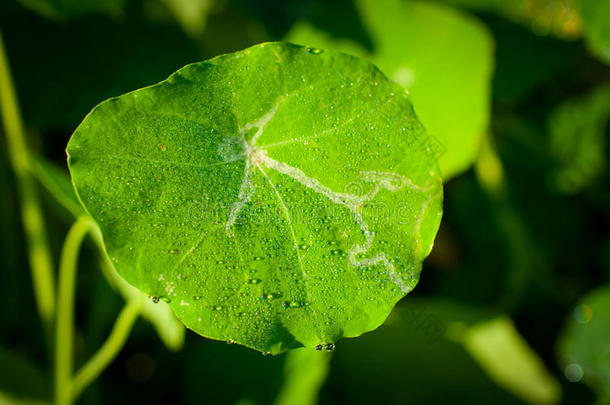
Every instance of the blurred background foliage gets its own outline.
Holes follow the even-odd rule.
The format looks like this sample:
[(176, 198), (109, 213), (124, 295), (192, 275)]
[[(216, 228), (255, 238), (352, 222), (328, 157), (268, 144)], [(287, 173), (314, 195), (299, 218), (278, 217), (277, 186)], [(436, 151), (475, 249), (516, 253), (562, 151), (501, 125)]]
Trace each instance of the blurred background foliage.
[[(399, 304), (384, 326), (359, 338), (341, 340), (334, 355), (298, 351), (273, 358), (235, 345), (207, 340), (184, 330), (162, 304), (148, 305), (123, 351), (101, 378), (84, 393), (81, 403), (161, 403), (280, 404), (339, 403), (569, 404), (610, 403), (610, 180), (607, 161), (610, 151), (610, 2), (606, 0), (377, 0), (1, 0), (0, 22), (34, 159), (29, 169), (41, 188), (51, 248), (57, 261), (63, 237), (80, 208), (68, 182), (64, 148), (71, 133), (92, 107), (104, 99), (160, 81), (182, 66), (265, 41), (288, 40), (305, 45), (335, 49), (370, 59), (410, 92), (416, 111), (430, 132), (445, 180), (445, 212), (434, 250), (426, 261), (419, 286)], [(36, 310), (28, 267), (26, 243), (18, 213), (20, 205), (6, 147), (0, 150), (0, 246), (0, 403), (47, 403), (51, 397), (51, 358)], [(81, 365), (106, 339), (124, 298), (140, 295), (116, 276), (91, 243), (83, 250), (77, 288), (75, 362)]]

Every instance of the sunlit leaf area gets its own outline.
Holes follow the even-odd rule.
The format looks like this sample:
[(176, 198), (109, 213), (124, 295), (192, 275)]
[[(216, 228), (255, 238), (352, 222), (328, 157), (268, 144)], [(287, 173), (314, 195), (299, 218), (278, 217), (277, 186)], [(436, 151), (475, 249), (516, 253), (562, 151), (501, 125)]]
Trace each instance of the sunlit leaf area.
[(605, 0), (1, 0), (0, 9), (0, 404), (185, 404), (286, 405), (343, 404), (530, 404), (535, 405), (610, 404), (610, 2)]

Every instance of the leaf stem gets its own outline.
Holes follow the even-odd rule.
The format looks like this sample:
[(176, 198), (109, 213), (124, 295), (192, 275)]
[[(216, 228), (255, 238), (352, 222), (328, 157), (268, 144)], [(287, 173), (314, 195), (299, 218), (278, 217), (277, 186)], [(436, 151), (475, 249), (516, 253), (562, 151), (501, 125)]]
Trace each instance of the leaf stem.
[(28, 170), (29, 164), (29, 156), (24, 134), (24, 129), (2, 36), (0, 31), (0, 107), (11, 163), (16, 177), (18, 190), (22, 205), (21, 213), (24, 230), (28, 243), (28, 252), (35, 298), (38, 311), (48, 331), (51, 331), (55, 307), (55, 285), (53, 264), (47, 240), (43, 215), (35, 183)]
[(88, 217), (83, 216), (77, 219), (69, 231), (63, 246), (60, 259), (58, 293), (55, 345), (55, 400), (57, 405), (65, 405), (71, 403), (70, 397), (69, 384), (72, 371), (72, 359), (73, 353), (72, 344), (74, 324), (73, 320), (74, 310), (75, 282), (78, 256), (82, 242), (87, 233), (93, 229), (94, 225)]
[(129, 300), (117, 318), (114, 326), (107, 340), (95, 354), (79, 371), (74, 378), (71, 385), (71, 400), (75, 401), (85, 388), (100, 375), (103, 370), (109, 365), (119, 352), (125, 343), (135, 322), (139, 315), (141, 310), (141, 302), (138, 300)]

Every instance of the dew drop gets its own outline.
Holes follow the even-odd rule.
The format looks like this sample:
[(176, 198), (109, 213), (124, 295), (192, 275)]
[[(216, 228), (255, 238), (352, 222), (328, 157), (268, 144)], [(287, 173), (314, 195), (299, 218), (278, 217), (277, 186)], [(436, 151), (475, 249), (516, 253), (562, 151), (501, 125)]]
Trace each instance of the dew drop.
[(295, 301), (283, 301), (282, 306), (285, 309), (289, 309), (300, 308), (304, 306), (305, 306), (305, 304), (301, 302)]
[(152, 296), (148, 297), (151, 298), (152, 302), (156, 304), (158, 303), (160, 298), (158, 297), (160, 296)]
[(161, 296), (160, 299), (167, 303), (170, 303), (171, 301), (171, 299), (169, 297), (165, 296)]
[(256, 278), (252, 278), (254, 279), (248, 279), (247, 284), (258, 284), (263, 280)]
[(322, 49), (317, 48), (309, 47), (308, 46), (307, 51), (310, 54), (317, 55), (322, 53), (325, 51)]
[(200, 296), (193, 296), (193, 300), (197, 301), (201, 300), (202, 297)]
[(324, 344), (320, 344), (316, 346), (315, 345), (315, 350), (322, 351), (334, 351), (335, 349), (335, 344), (333, 343), (328, 343)]
[(263, 293), (260, 298), (263, 300), (272, 300), (281, 297), (281, 293)]
[(218, 305), (214, 306), (212, 308), (213, 311), (220, 311), (224, 308), (222, 306)]

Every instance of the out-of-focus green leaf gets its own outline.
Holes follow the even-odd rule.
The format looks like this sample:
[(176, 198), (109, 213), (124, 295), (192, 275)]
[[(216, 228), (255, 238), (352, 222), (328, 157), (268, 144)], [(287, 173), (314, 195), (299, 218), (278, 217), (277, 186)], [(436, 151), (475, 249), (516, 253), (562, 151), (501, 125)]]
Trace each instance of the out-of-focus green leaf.
[(422, 299), (411, 297), (399, 305), (385, 324), (376, 330), (357, 339), (340, 342), (334, 354), (328, 382), (322, 389), (321, 396), (329, 395), (341, 399), (343, 403), (356, 404), (386, 403), (391, 404), (411, 403), (416, 404), (462, 404), (475, 405), (524, 404), (521, 400), (494, 383), (476, 361), (471, 357), (458, 337), (471, 326), (494, 317), (494, 312), (487, 310), (442, 299)]
[(559, 167), (555, 176), (555, 183), (562, 192), (573, 193), (578, 192), (593, 182), (603, 172), (606, 165), (605, 149), (606, 145), (606, 127), (610, 117), (610, 84), (599, 87), (585, 97), (568, 102), (560, 106), (552, 113), (549, 123), (551, 137), (550, 142), (551, 151), (558, 161)]
[(216, 3), (216, 0), (162, 0), (180, 24), (186, 33), (193, 37), (199, 37), (204, 31), (208, 15)]
[(605, 62), (610, 63), (610, 1), (604, 0), (579, 0), (579, 6), (583, 24), (583, 29), (587, 43), (592, 52)]
[(492, 12), (529, 27), (538, 35), (551, 35), (568, 40), (578, 38), (583, 35), (592, 53), (605, 62), (610, 63), (610, 3), (606, 0), (530, 0), (526, 1), (508, 0), (442, 0), (443, 2), (473, 10), (487, 12)]
[(284, 381), (282, 388), (274, 405), (313, 405), (317, 404), (318, 391), (327, 378), (332, 353), (317, 351), (311, 348), (302, 348), (291, 351), (286, 355)]
[(58, 20), (62, 20), (76, 18), (86, 15), (97, 14), (104, 14), (115, 15), (121, 12), (125, 4), (126, 0), (19, 0), (24, 6), (48, 18)]
[(610, 286), (605, 286), (595, 290), (583, 297), (568, 318), (561, 334), (558, 349), (559, 358), (564, 370), (567, 379), (572, 382), (582, 381), (594, 389), (597, 393), (601, 403), (610, 403)]
[(539, 35), (553, 35), (557, 37), (568, 39), (578, 38), (581, 32), (581, 20), (577, 6), (577, 0), (565, 0), (561, 1), (553, 0), (440, 0), (445, 3), (479, 12), (491, 12), (528, 27)]
[(295, 23), (287, 35), (286, 40), (294, 43), (307, 44), (321, 48), (331, 49), (363, 58), (372, 58), (367, 49), (357, 42), (350, 38), (333, 36), (332, 34), (317, 27), (308, 22), (303, 20)]
[(0, 404), (3, 405), (51, 405), (51, 402), (49, 401), (30, 399), (15, 396), (5, 392), (0, 391)]
[(561, 390), (558, 382), (546, 369), (541, 360), (519, 333), (510, 319), (505, 317), (500, 317), (468, 328), (463, 335), (462, 340), (467, 350), (496, 383), (524, 399), (527, 403), (544, 405), (558, 403), (561, 396)]
[(423, 146), (428, 139), (404, 90), (368, 62), (340, 53), (282, 43), (268, 43), (185, 67), (161, 83), (104, 102), (93, 110), (74, 133), (67, 148), (70, 170), (80, 199), (100, 226), (109, 255), (118, 272), (131, 284), (168, 302), (181, 321), (203, 336), (240, 343), (259, 350), (274, 353), (301, 346), (330, 345), (343, 336), (357, 336), (382, 324), (396, 302), (414, 288), (440, 222), (442, 185), (434, 155)]
[(468, 168), (475, 160), (481, 140), (487, 130), (490, 108), (490, 83), (493, 66), (493, 42), (486, 28), (473, 18), (446, 6), (399, 0), (385, 1), (382, 8), (376, 0), (358, 0), (357, 5), (362, 21), (372, 40), (374, 49), (370, 54), (360, 45), (349, 37), (331, 36), (304, 22), (298, 22), (287, 36), (288, 41), (324, 48), (333, 49), (371, 59), (384, 73), (407, 89), (413, 101), (416, 112), (429, 133), (436, 141), (435, 149), (444, 179), (447, 180)]
[(35, 403), (42, 402), (51, 398), (51, 380), (39, 368), (13, 353), (11, 353), (4, 348), (0, 348), (0, 404), (9, 403)]

